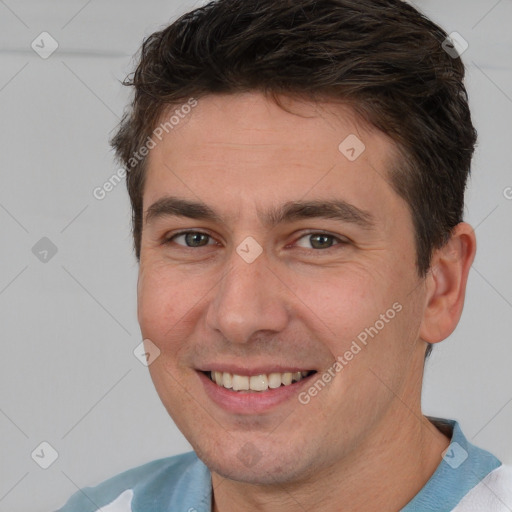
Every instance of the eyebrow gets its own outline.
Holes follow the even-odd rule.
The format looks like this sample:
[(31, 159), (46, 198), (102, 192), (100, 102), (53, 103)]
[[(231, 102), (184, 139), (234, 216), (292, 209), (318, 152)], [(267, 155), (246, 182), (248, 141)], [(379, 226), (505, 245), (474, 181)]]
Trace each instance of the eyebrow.
[[(375, 218), (370, 212), (361, 209), (343, 200), (290, 201), (276, 208), (271, 209), (264, 213), (258, 212), (259, 216), (267, 226), (273, 227), (279, 224), (305, 219), (318, 218), (332, 219), (354, 224), (369, 230), (375, 228)], [(207, 220), (222, 224), (223, 218), (210, 207), (204, 203), (171, 196), (166, 196), (157, 200), (147, 209), (145, 223), (149, 223), (163, 217), (183, 217), (200, 220)]]

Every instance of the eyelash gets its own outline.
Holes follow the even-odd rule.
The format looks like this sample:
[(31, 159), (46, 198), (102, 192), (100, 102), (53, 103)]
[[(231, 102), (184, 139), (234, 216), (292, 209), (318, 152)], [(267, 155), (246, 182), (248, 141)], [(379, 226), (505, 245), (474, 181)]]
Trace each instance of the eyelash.
[[(316, 252), (323, 251), (327, 251), (334, 248), (339, 245), (348, 245), (349, 241), (343, 239), (331, 234), (318, 231), (320, 232), (311, 232), (305, 233), (298, 238), (295, 242), (304, 238), (308, 236), (318, 236), (320, 235), (334, 240), (338, 242), (338, 243), (332, 246), (328, 247), (324, 249), (319, 249), (313, 248), (309, 249), (300, 247), (302, 249), (308, 250), (312, 250)], [(211, 241), (213, 237), (207, 233), (199, 231), (189, 230), (187, 231), (183, 231), (176, 233), (170, 237), (163, 240), (163, 245), (167, 245), (173, 243), (177, 237), (189, 234), (196, 234), (208, 236)], [(192, 247), (186, 245), (176, 244), (182, 247), (188, 249), (198, 249), (202, 247), (206, 247), (212, 244), (207, 244), (206, 246)]]

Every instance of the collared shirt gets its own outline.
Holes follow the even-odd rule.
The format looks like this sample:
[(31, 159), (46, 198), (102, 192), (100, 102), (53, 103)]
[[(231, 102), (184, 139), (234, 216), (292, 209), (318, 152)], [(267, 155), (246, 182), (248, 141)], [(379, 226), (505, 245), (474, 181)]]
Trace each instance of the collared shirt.
[[(193, 451), (183, 454), (157, 460), (124, 472), (92, 488), (84, 488), (73, 495), (59, 512), (211, 512), (212, 496), (211, 473)], [(451, 442), (435, 472), (421, 490), (400, 512), (512, 512), (512, 467), (502, 465), (496, 457), (468, 442), (456, 421), (431, 418), (438, 428), (451, 434)]]

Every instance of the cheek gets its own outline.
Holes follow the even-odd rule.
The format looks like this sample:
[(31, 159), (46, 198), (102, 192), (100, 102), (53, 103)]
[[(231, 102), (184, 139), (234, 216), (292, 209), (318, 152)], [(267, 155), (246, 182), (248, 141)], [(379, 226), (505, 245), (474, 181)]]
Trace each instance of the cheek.
[(308, 325), (313, 321), (318, 327), (318, 332), (324, 332), (332, 352), (340, 353), (359, 333), (379, 319), (379, 315), (391, 307), (394, 301), (392, 292), (385, 284), (381, 275), (375, 275), (365, 269), (352, 265), (342, 271), (332, 272), (326, 272), (324, 276), (313, 279), (304, 279), (300, 285), (296, 285), (296, 295), (301, 299), (303, 314), (309, 318)]
[(204, 295), (195, 285), (196, 281), (163, 265), (155, 265), (151, 267), (147, 265), (141, 266), (138, 285), (137, 314), (143, 337), (151, 339), (161, 350), (168, 349), (173, 340), (182, 339), (194, 315), (194, 309), (199, 307), (198, 300)]

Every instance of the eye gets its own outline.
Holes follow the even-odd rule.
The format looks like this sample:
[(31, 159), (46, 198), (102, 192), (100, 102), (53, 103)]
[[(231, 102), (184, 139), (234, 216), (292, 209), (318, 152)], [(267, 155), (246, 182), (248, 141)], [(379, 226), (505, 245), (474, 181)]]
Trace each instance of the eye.
[[(186, 246), (184, 247), (193, 248), (200, 247), (208, 245), (213, 245), (208, 243), (209, 241), (213, 241), (211, 236), (205, 233), (197, 231), (188, 231), (184, 232), (178, 233), (168, 238), (164, 242), (165, 244), (169, 244), (173, 242), (177, 243), (177, 245)], [(180, 239), (182, 239), (184, 243), (176, 242)]]
[[(336, 245), (343, 245), (348, 243), (348, 241), (330, 234), (317, 232), (318, 233), (309, 233), (300, 237), (296, 243), (300, 247), (308, 249), (312, 248), (315, 249), (328, 249)], [(303, 239), (307, 241), (302, 245), (298, 242)], [(333, 241), (337, 241), (337, 244), (333, 243)]]

